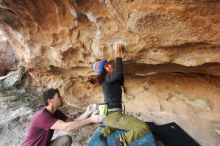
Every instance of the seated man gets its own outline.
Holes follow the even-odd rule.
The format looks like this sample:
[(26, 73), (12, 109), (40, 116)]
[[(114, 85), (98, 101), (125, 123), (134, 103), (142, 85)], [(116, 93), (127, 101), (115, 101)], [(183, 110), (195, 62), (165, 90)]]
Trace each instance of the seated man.
[(72, 140), (70, 136), (64, 136), (58, 137), (58, 138), (51, 141), (54, 131), (55, 130), (66, 131), (70, 131), (79, 129), (91, 123), (98, 123), (103, 121), (105, 116), (95, 115), (96, 111), (94, 113), (88, 105), (87, 109), (84, 114), (83, 114), (78, 118), (74, 120), (68, 117), (58, 109), (64, 102), (64, 100), (60, 93), (58, 89), (51, 89), (53, 88), (49, 89), (44, 92), (42, 97), (44, 102), (45, 107), (34, 114), (30, 123), (27, 134), (21, 145), (22, 146), (71, 146), (72, 142)]

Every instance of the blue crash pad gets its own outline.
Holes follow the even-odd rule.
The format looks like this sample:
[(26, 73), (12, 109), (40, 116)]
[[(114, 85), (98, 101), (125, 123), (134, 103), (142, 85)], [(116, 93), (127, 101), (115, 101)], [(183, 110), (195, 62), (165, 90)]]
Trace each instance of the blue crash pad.
[[(132, 142), (129, 146), (156, 146), (156, 144), (155, 144), (153, 136), (151, 132), (149, 132), (144, 135), (144, 136), (139, 139)], [(87, 146), (102, 146), (102, 142), (101, 144), (99, 137), (101, 133), (101, 128), (97, 128), (97, 129), (94, 133), (92, 137), (90, 138)], [(108, 136), (107, 141), (108, 141), (108, 145), (111, 146), (113, 145), (112, 141), (121, 133), (125, 133), (127, 131), (123, 130), (117, 129), (112, 135)]]

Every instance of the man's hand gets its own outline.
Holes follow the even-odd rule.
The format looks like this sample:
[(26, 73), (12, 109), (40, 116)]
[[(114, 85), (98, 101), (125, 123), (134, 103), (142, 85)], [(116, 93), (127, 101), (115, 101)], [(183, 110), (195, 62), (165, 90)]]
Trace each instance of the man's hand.
[(91, 122), (94, 123), (99, 123), (103, 121), (104, 121), (105, 117), (106, 116), (92, 114), (90, 118)]
[(91, 115), (96, 111), (97, 111), (96, 108), (96, 104), (89, 104), (91, 105), (87, 106), (86, 111), (81, 115), (77, 118), (74, 120), (82, 120), (87, 118)]
[(122, 50), (124, 47), (124, 45), (122, 44), (117, 44), (115, 48), (115, 57), (117, 58), (118, 57), (122, 57)]
[(85, 112), (88, 116), (92, 114), (92, 113), (96, 111), (96, 104), (90, 104), (89, 106), (88, 104), (86, 111)]

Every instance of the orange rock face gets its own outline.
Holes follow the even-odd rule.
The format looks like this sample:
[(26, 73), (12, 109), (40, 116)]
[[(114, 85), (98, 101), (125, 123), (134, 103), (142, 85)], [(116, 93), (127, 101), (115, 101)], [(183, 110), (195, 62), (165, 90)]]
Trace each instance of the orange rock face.
[(101, 88), (92, 82), (95, 75), (90, 68), (90, 64), (96, 60), (102, 58), (113, 59), (113, 44), (118, 41), (125, 43), (126, 47), (124, 54), (126, 82), (125, 80), (126, 93), (124, 96), (127, 111), (137, 115), (141, 118), (148, 121), (154, 121), (158, 123), (165, 123), (171, 121), (175, 121), (181, 125), (186, 131), (202, 145), (207, 146), (215, 146), (220, 144), (219, 136), (220, 126), (220, 95), (219, 91), (220, 87), (219, 81), (220, 69), (220, 2), (208, 0), (169, 0), (165, 1), (155, 0), (82, 0), (64, 0), (60, 1), (56, 0), (6, 0), (0, 2), (0, 28), (8, 40), (21, 64), (26, 66), (29, 72), (25, 86), (33, 88), (40, 92), (44, 89), (50, 87), (55, 87), (60, 89), (70, 104), (79, 105), (85, 104), (93, 102), (97, 103), (102, 101), (102, 97)]
[(0, 76), (3, 76), (7, 74), (11, 69), (12, 68), (16, 67), (17, 61), (13, 50), (10, 45), (0, 33)]

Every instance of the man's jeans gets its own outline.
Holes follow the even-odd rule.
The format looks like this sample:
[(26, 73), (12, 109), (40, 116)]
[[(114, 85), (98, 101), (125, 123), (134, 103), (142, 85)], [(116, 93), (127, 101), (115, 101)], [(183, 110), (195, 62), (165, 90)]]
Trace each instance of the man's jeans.
[(65, 136), (61, 136), (51, 141), (50, 145), (48, 146), (71, 146), (72, 142), (72, 138), (68, 135), (63, 135)]

